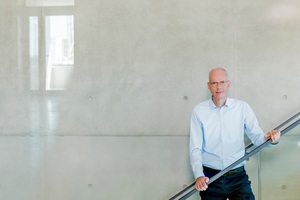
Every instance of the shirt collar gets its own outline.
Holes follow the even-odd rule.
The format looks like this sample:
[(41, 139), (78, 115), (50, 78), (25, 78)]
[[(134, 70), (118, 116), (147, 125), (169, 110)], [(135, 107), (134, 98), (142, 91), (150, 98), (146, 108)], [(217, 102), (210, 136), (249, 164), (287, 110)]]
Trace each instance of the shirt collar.
[[(227, 99), (225, 105), (227, 107), (230, 109), (233, 105), (234, 103), (234, 99), (227, 97)], [(209, 103), (209, 105), (211, 109), (212, 110), (216, 108), (217, 108), (217, 107), (212, 100), (212, 98), (210, 98)]]

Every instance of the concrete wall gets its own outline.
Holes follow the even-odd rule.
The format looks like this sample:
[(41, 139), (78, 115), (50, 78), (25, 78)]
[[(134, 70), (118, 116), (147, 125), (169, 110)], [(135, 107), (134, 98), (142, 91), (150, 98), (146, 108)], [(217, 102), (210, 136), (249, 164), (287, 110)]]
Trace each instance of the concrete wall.
[[(101, 199), (112, 200), (119, 199), (130, 200), (167, 199), (193, 181), (188, 156), (189, 122), (192, 109), (195, 104), (210, 97), (206, 86), (208, 70), (215, 67), (225, 67), (229, 73), (232, 86), (229, 96), (247, 101), (256, 113), (263, 130), (270, 130), (300, 110), (300, 81), (300, 1), (259, 0), (247, 1), (225, 0), (144, 0), (93, 0), (75, 1), (69, 0), (65, 1), (2, 0), (0, 6), (0, 93), (0, 199), (19, 200), (86, 200)], [(300, 131), (298, 127), (290, 136), (286, 136), (274, 152), (270, 149), (250, 160), (247, 166), (256, 195), (265, 200), (299, 199), (299, 171), (300, 161), (288, 157), (299, 154)], [(47, 57), (45, 16), (74, 15), (74, 67), (66, 90), (45, 90)], [(38, 20), (38, 55), (36, 72), (31, 72), (29, 54), (29, 16), (36, 16)], [(261, 181), (257, 178), (259, 162), (262, 168)], [(35, 82), (34, 87), (29, 84)]]

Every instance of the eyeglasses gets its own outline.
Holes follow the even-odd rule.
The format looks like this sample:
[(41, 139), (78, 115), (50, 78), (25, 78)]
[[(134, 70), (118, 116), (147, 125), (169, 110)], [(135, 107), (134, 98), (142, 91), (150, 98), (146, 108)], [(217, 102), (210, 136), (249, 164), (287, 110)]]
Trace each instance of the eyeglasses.
[(213, 87), (217, 87), (218, 85), (222, 87), (226, 85), (225, 84), (229, 81), (227, 79), (227, 81), (213, 82), (208, 83)]

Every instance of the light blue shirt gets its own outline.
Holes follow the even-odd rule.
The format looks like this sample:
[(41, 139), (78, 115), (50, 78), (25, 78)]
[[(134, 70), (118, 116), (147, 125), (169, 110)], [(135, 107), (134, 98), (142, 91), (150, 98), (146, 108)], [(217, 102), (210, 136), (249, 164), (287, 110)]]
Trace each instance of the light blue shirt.
[[(253, 144), (259, 145), (265, 142), (264, 134), (259, 125), (256, 116), (250, 107), (246, 102), (234, 99), (227, 98), (226, 105), (217, 108), (211, 99), (201, 103), (195, 106), (192, 113), (190, 127), (190, 142), (189, 146), (190, 160), (195, 179), (201, 176), (204, 176), (203, 171), (203, 166), (219, 170), (222, 170), (239, 159), (244, 156), (245, 150), (244, 137), (244, 133), (249, 137)], [(236, 167), (244, 166), (245, 162), (237, 166)]]

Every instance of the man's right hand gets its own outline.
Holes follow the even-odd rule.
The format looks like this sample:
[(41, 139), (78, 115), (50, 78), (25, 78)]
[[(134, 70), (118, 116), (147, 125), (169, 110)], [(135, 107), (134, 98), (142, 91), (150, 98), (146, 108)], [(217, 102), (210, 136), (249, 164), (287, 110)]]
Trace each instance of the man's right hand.
[(197, 178), (196, 181), (195, 186), (196, 190), (201, 191), (205, 191), (208, 187), (207, 183), (209, 180), (209, 178), (204, 176), (201, 176)]

